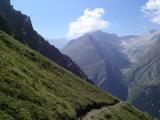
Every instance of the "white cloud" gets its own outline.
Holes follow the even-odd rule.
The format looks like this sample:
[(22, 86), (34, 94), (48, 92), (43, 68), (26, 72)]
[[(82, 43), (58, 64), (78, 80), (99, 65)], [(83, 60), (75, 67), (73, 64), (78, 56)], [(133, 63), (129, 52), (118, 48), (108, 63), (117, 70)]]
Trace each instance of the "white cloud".
[(105, 29), (109, 26), (109, 22), (107, 21), (102, 20), (102, 16), (104, 15), (104, 9), (102, 8), (97, 8), (93, 10), (87, 9), (84, 11), (84, 15), (78, 18), (73, 22), (72, 21), (69, 25), (68, 37), (71, 38), (75, 38), (80, 36), (86, 33), (91, 32), (97, 30), (101, 30)]
[(151, 21), (160, 25), (160, 0), (149, 0), (142, 8), (142, 10)]

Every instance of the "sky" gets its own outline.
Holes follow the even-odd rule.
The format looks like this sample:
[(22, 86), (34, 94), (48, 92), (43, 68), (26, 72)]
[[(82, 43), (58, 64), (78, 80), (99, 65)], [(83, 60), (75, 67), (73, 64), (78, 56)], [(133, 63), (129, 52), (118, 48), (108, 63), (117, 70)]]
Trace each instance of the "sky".
[(10, 0), (15, 9), (18, 10), (27, 15), (30, 16), (33, 26), (38, 33), (40, 33), (44, 38), (53, 39), (60, 38), (64, 37), (70, 39), (75, 38), (84, 34), (84, 33), (94, 31), (99, 29), (109, 33), (115, 33), (120, 36), (127, 35), (138, 35), (146, 32), (152, 29), (160, 29), (160, 0)]

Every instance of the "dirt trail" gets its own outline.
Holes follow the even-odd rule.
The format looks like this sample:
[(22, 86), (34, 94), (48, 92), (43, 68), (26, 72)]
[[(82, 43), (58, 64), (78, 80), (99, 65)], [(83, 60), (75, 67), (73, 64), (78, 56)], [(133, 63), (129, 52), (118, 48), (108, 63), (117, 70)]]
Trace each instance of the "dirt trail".
[(122, 103), (118, 103), (114, 105), (113, 106), (103, 107), (99, 109), (94, 109), (87, 113), (82, 119), (83, 120), (92, 120), (92, 116), (96, 115), (102, 112), (103, 111), (107, 110), (120, 104)]

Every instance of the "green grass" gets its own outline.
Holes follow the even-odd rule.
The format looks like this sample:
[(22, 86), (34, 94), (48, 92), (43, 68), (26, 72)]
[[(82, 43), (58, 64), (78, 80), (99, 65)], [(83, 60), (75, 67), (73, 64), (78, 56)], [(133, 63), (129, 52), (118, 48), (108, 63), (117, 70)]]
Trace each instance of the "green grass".
[(38, 53), (21, 44), (21, 43), (4, 33), (0, 31), (0, 120), (74, 120), (78, 119), (77, 116), (77, 111), (81, 112), (82, 111), (86, 110), (88, 106), (94, 107), (94, 105), (111, 104), (115, 104), (118, 100), (110, 95), (104, 92), (93, 85), (67, 71)]
[(50, 61), (46, 58), (37, 53), (21, 44), (15, 40), (11, 37), (0, 31), (0, 107), (0, 113), (3, 117), (7, 116), (7, 119), (13, 119), (11, 118), (28, 120), (35, 119), (39, 120), (52, 119), (57, 119), (57, 120), (65, 118), (76, 119), (76, 111), (83, 109), (89, 104), (100, 103), (112, 104), (116, 99), (98, 89), (94, 86), (79, 78)]

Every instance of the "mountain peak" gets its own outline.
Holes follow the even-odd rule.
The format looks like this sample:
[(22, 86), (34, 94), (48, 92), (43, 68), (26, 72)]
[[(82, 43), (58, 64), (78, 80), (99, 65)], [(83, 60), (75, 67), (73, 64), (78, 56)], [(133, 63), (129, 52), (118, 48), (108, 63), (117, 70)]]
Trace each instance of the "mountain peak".
[(153, 29), (149, 31), (144, 34), (145, 35), (155, 35), (160, 33), (160, 30), (156, 29)]
[(160, 30), (154, 29), (150, 30), (149, 33), (151, 33), (151, 34), (159, 31)]
[(102, 35), (102, 36), (106, 35), (111, 36), (115, 38), (119, 37), (116, 35), (118, 34), (108, 33), (107, 33), (101, 30), (96, 30), (98, 31), (91, 32), (88, 34), (94, 35), (98, 35), (98, 36)]

